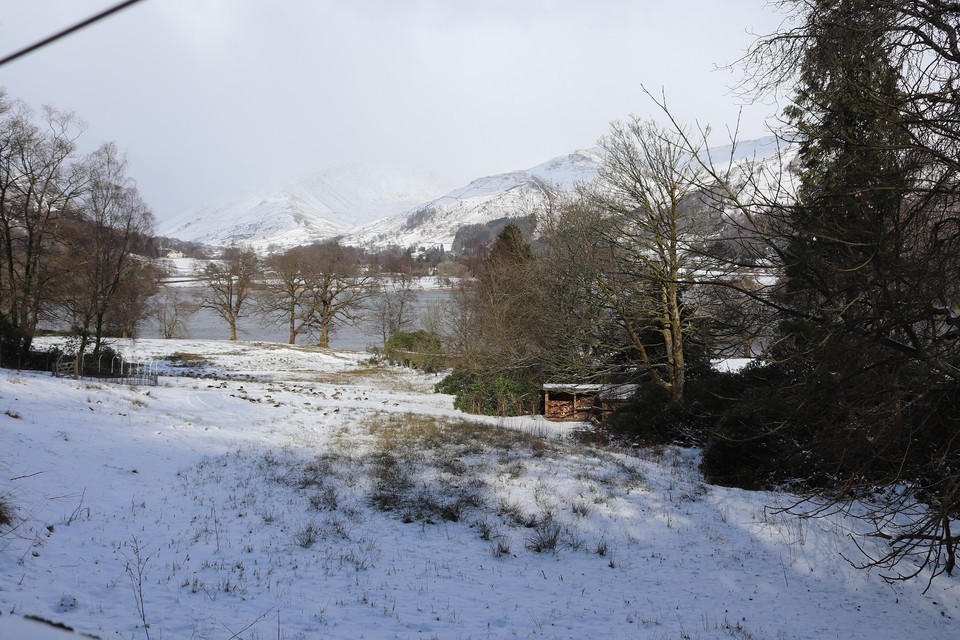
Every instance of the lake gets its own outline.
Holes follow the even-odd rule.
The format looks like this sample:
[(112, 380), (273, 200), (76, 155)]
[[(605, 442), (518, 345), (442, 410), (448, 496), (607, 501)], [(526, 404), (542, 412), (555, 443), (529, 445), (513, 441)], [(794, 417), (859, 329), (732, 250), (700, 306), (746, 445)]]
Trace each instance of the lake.
[[(382, 346), (382, 338), (379, 329), (367, 323), (361, 322), (355, 325), (340, 325), (331, 332), (330, 343), (331, 348), (354, 350), (366, 350), (369, 346)], [(229, 326), (214, 310), (201, 308), (187, 320), (185, 333), (181, 338), (224, 340), (229, 339)], [(252, 315), (239, 319), (237, 330), (239, 340), (287, 343), (289, 335), (287, 326), (269, 322), (260, 317)], [(448, 290), (440, 289), (426, 289), (419, 291), (415, 307), (414, 316), (418, 318), (422, 312), (434, 304), (449, 304), (452, 296)], [(149, 318), (139, 327), (138, 338), (162, 338), (158, 322), (153, 318)], [(184, 299), (195, 299), (197, 287), (180, 287)], [(309, 344), (315, 341), (315, 337), (303, 334), (297, 338), (297, 344)]]

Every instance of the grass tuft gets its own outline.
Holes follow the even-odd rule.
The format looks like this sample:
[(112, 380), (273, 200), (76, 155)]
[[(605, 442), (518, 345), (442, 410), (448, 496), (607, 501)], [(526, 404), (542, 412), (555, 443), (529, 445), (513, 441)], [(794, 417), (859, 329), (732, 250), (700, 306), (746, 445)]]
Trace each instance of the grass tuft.
[(0, 495), (0, 526), (8, 526), (13, 524), (14, 510), (14, 506), (9, 500), (7, 495)]

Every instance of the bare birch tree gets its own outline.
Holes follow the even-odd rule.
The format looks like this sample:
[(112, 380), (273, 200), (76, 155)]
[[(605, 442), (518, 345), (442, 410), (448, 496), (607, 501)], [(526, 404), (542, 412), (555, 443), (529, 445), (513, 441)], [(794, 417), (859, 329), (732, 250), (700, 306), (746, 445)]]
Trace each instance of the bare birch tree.
[(34, 114), (24, 103), (14, 102), (8, 104), (0, 124), (0, 248), (2, 296), (0, 308), (12, 335), (6, 336), (15, 340), (21, 353), (29, 350), (41, 314), (50, 307), (51, 290), (65, 265), (50, 259), (58, 248), (62, 223), (72, 215), (71, 209), (84, 188), (85, 176), (73, 160), (76, 140), (83, 128), (73, 115), (47, 107), (43, 111), (43, 128), (33, 122)]

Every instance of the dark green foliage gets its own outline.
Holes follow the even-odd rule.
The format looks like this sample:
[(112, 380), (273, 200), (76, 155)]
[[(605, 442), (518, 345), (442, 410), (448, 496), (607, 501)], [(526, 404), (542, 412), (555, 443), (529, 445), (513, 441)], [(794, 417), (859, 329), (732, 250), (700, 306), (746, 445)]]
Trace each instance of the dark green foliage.
[(442, 345), (440, 337), (425, 330), (419, 330), (411, 332), (400, 331), (393, 334), (384, 346), (384, 356), (392, 363), (410, 367), (430, 373), (435, 373), (444, 367), (446, 358), (442, 352)]
[(529, 237), (532, 233), (535, 223), (533, 215), (521, 218), (500, 218), (481, 224), (468, 225), (458, 228), (453, 241), (453, 252), (459, 255), (473, 247), (482, 246), (490, 246), (507, 225), (518, 226), (525, 237)]
[(503, 374), (486, 377), (460, 369), (456, 369), (436, 385), (435, 390), (439, 393), (447, 393), (455, 396), (454, 407), (463, 411), (486, 415), (499, 415), (503, 416), (533, 414), (539, 412), (541, 385), (532, 381), (515, 379)]
[(702, 446), (716, 429), (717, 424), (724, 413), (743, 393), (746, 384), (742, 375), (694, 367), (695, 374), (688, 379), (685, 396), (682, 403), (675, 402), (668, 391), (650, 381), (644, 382), (627, 405), (613, 413), (601, 426), (615, 439), (645, 446), (652, 446), (672, 444), (684, 446)]
[(524, 238), (523, 231), (515, 224), (511, 223), (506, 225), (498, 235), (491, 250), (489, 261), (494, 262), (510, 262), (521, 263), (529, 260), (533, 257), (530, 245)]
[[(956, 426), (960, 420), (960, 385), (948, 381), (929, 389), (917, 388), (916, 392), (895, 391), (883, 370), (872, 371), (873, 394), (864, 393), (861, 381), (782, 364), (751, 367), (721, 384), (727, 397), (716, 396), (717, 402), (699, 417), (713, 419), (701, 421), (705, 436), (701, 469), (708, 482), (753, 489), (779, 487), (813, 491), (842, 492), (854, 496), (869, 494), (874, 488), (909, 481), (917, 492), (933, 503), (943, 503), (955, 514), (956, 487), (951, 486), (950, 475), (960, 467), (960, 443), (956, 442)], [(909, 374), (900, 373), (897, 380), (909, 387)]]
[(784, 426), (791, 410), (774, 386), (757, 386), (747, 390), (720, 415), (716, 428), (711, 431), (704, 444), (701, 469), (706, 480), (716, 484), (754, 489), (769, 487), (781, 483), (798, 471), (790, 462), (798, 452), (794, 433)]
[(905, 148), (907, 135), (897, 110), (899, 71), (892, 65), (883, 35), (890, 30), (891, 11), (857, 0), (816, 3), (817, 40), (806, 52), (794, 103), (784, 111), (799, 138), (800, 184), (798, 203), (789, 210), (791, 234), (785, 257), (790, 306), (819, 317), (841, 314), (848, 329), (874, 331), (895, 310), (889, 306), (905, 293), (895, 286), (896, 277), (903, 272), (904, 228), (904, 200), (910, 186), (909, 171), (917, 169)]
[[(863, 0), (815, 0), (804, 5), (804, 39), (798, 61), (799, 76), (792, 103), (784, 112), (799, 149), (797, 201), (782, 209), (784, 286), (776, 301), (781, 314), (773, 365), (750, 373), (736, 401), (722, 413), (704, 451), (703, 472), (714, 481), (753, 488), (785, 483), (820, 493), (829, 500), (856, 497), (877, 487), (941, 485), (955, 481), (960, 467), (951, 466), (953, 436), (939, 427), (944, 393), (936, 391), (958, 377), (956, 365), (960, 354), (935, 310), (960, 301), (956, 283), (956, 164), (941, 164), (921, 143), (928, 135), (909, 114), (910, 93), (918, 90), (911, 75), (934, 61), (931, 57), (912, 69), (895, 44), (903, 15), (898, 4)], [(960, 494), (938, 498), (939, 508), (954, 511)], [(957, 78), (956, 61), (939, 69)]]
[(687, 430), (687, 412), (684, 406), (673, 401), (669, 392), (657, 384), (647, 383), (642, 386), (626, 406), (616, 411), (604, 422), (603, 427), (614, 439), (644, 446), (653, 446), (667, 444), (683, 444), (688, 445), (692, 443), (691, 435)]
[(23, 351), (23, 346), (29, 342), (24, 332), (17, 326), (9, 320), (5, 314), (0, 313), (0, 366), (17, 366), (18, 361), (22, 361)]

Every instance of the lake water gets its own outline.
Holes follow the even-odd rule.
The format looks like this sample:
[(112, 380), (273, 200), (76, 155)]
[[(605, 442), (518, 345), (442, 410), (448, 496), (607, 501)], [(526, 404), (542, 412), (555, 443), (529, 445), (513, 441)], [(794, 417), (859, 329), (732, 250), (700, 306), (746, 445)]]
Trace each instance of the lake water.
[[(335, 328), (330, 337), (330, 346), (337, 349), (364, 350), (370, 346), (382, 346), (382, 337), (378, 329), (367, 323), (361, 322), (356, 325), (342, 325)], [(211, 309), (200, 309), (186, 321), (186, 331), (181, 338), (198, 339), (225, 340), (229, 339), (229, 325)], [(257, 316), (250, 316), (239, 319), (237, 330), (239, 340), (287, 343), (289, 335), (286, 325), (271, 323)], [(450, 300), (450, 291), (439, 289), (427, 289), (418, 292), (415, 313), (415, 318), (433, 304), (448, 304)], [(158, 323), (151, 317), (141, 325), (138, 336), (142, 338), (162, 338)], [(297, 344), (309, 344), (316, 341), (316, 337), (303, 334), (297, 338)], [(195, 295), (196, 289), (184, 286), (180, 291), (185, 300)]]

